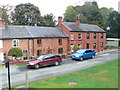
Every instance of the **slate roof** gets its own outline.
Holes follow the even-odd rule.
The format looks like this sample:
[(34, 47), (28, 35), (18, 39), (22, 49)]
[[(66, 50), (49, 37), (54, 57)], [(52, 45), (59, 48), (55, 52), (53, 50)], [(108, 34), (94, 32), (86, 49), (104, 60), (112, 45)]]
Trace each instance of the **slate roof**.
[(88, 24), (82, 24), (78, 25), (74, 22), (63, 22), (62, 24), (66, 27), (72, 32), (105, 32), (105, 31), (96, 25)]
[(64, 31), (56, 27), (45, 27), (31, 26), (17, 26), (13, 25), (15, 26), (8, 26), (5, 28), (0, 29), (0, 39), (14, 39), (29, 38), (67, 38), (68, 37), (66, 33), (62, 32)]

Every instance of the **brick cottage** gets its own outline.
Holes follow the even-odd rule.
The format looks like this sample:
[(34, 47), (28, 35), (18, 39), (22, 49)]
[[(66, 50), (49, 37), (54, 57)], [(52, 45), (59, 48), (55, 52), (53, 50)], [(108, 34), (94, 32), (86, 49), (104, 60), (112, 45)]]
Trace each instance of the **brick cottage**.
[(99, 27), (95, 25), (87, 24), (80, 24), (80, 20), (76, 20), (76, 23), (72, 22), (62, 22), (62, 17), (59, 17), (58, 19), (58, 23), (56, 27), (46, 27), (32, 26), (14, 25), (5, 25), (4, 21), (2, 20), (0, 20), (0, 60), (3, 61), (6, 59), (11, 59), (13, 58), (7, 55), (9, 50), (13, 47), (19, 47), (22, 49), (23, 53), (23, 57), (20, 58), (23, 60), (24, 60), (28, 59), (33, 56), (36, 57), (39, 55), (48, 53), (52, 53), (63, 54), (71, 51), (71, 47), (76, 44), (78, 46), (82, 48), (89, 48), (94, 49), (97, 51), (105, 50), (104, 49), (106, 46), (106, 34), (104, 30), (103, 30)]

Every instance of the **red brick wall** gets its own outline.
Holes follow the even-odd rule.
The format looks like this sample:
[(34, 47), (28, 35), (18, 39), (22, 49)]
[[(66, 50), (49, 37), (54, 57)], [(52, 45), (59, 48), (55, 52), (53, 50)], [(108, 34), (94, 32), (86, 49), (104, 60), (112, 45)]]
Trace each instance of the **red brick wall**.
[[(93, 46), (94, 43), (96, 43), (96, 49), (94, 50), (99, 51), (105, 50), (104, 49), (106, 46), (106, 33), (104, 33), (104, 38), (101, 38), (101, 33), (97, 33), (96, 31), (96, 39), (92, 38), (94, 37), (94, 33), (90, 32), (70, 32), (63, 24), (59, 25), (60, 24), (56, 25), (61, 28), (63, 31), (64, 29), (64, 32), (69, 36), (68, 47), (70, 51), (70, 45), (73, 44), (79, 45), (77, 44), (82, 43), (82, 48), (86, 49), (84, 48), (86, 48), (86, 43), (89, 43), (89, 48), (94, 49)], [(81, 33), (82, 35), (82, 40), (78, 40), (78, 34)], [(74, 41), (71, 41), (71, 33), (74, 33)], [(87, 39), (86, 34), (89, 33), (90, 33), (90, 39)], [(104, 44), (104, 46), (103, 47), (99, 46), (102, 45), (99, 43), (103, 42)]]
[[(42, 38), (42, 46), (37, 46), (37, 39), (32, 40), (34, 39), (18, 39), (19, 41), (19, 46), (23, 51), (26, 50), (28, 51), (29, 50), (30, 57), (34, 55), (36, 58), (37, 54), (37, 50), (41, 50), (42, 49), (43, 50), (43, 54), (45, 54), (48, 47), (53, 50), (52, 53), (54, 53), (58, 54), (58, 50), (59, 48), (63, 48), (64, 50), (63, 54), (64, 53), (67, 51), (67, 46), (68, 42), (67, 44), (67, 38)], [(12, 44), (12, 40), (3, 40), (3, 49), (0, 49), (1, 53), (2, 51), (7, 54), (4, 56), (8, 59), (12, 59), (12, 57), (8, 56), (7, 55), (8, 51), (13, 47)], [(62, 45), (59, 45), (58, 43), (58, 39), (62, 39)]]
[[(52, 49), (52, 53), (54, 53), (58, 54), (58, 50), (59, 48), (63, 48), (64, 50), (64, 54), (67, 50), (67, 38), (41, 38), (43, 39), (39, 38), (42, 40), (42, 45), (40, 46), (37, 45), (37, 39), (34, 39), (34, 47), (35, 57), (37, 54), (37, 50), (42, 50), (42, 53), (45, 54), (48, 48)], [(59, 45), (58, 43), (58, 39), (62, 39), (62, 45)]]

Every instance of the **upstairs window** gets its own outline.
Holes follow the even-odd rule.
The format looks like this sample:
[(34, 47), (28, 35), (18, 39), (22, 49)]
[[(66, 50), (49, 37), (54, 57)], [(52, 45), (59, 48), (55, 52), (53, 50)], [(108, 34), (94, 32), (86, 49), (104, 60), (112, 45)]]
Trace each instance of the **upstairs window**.
[(74, 40), (74, 33), (71, 33), (71, 40)]
[(19, 47), (19, 40), (18, 39), (14, 39), (12, 42), (12, 46), (15, 47)]
[(62, 45), (62, 39), (59, 39), (58, 42), (59, 45)]
[(42, 46), (42, 40), (41, 39), (37, 39), (37, 46)]
[(88, 38), (86, 39), (90, 39), (90, 34), (88, 32), (86, 37)]
[(104, 38), (104, 34), (102, 32), (101, 34), (101, 38)]
[(82, 34), (80, 32), (78, 35), (78, 40), (82, 40)]
[(94, 39), (96, 39), (96, 33), (94, 33)]

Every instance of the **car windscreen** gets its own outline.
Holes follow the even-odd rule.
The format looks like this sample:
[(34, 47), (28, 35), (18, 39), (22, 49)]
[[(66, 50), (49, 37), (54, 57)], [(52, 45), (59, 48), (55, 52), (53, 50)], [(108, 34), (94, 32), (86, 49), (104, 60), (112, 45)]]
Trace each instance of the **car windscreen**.
[(75, 53), (79, 53), (82, 54), (87, 50), (79, 50)]
[(41, 60), (45, 57), (42, 55), (38, 57), (37, 60)]

